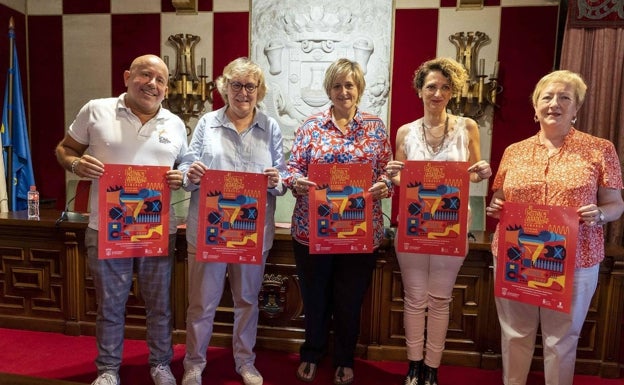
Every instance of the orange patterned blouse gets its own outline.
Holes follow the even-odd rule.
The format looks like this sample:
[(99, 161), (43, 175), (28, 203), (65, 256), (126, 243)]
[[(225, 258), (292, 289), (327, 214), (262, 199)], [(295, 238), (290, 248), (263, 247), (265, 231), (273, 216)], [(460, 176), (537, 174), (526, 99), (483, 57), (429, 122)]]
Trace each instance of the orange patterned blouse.
[[(590, 135), (572, 128), (566, 137), (562, 146), (557, 153), (549, 155), (547, 147), (540, 143), (538, 135), (510, 145), (505, 151), (492, 186), (494, 191), (502, 188), (506, 201), (521, 203), (532, 203), (558, 206), (579, 207), (597, 202), (597, 192), (599, 187), (618, 189), (622, 189), (622, 177), (620, 163), (614, 146), (610, 141)], [(581, 223), (579, 228), (575, 268), (594, 266), (604, 260), (604, 241), (603, 226), (591, 226)], [(497, 225), (492, 244), (492, 251), (495, 256), (498, 250), (498, 236), (499, 230)]]

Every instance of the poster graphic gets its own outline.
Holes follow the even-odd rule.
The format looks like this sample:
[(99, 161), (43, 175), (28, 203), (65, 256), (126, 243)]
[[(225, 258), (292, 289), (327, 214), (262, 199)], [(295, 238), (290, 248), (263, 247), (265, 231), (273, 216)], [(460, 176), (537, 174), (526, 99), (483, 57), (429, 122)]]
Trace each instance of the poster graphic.
[(267, 178), (264, 174), (230, 171), (208, 170), (201, 180), (200, 191), (199, 222), (198, 228), (196, 260), (204, 262), (242, 263), (253, 264), (261, 264), (266, 210)]
[(464, 257), (467, 253), (468, 211), (470, 175), (467, 171), (469, 167), (469, 162), (406, 161), (405, 166), (401, 173), (401, 183), (399, 197), (399, 213), (397, 237), (397, 251), (404, 252)]
[(99, 180), (98, 200), (99, 220), (99, 232), (98, 236), (99, 248), (98, 255), (100, 259), (154, 256), (168, 256), (169, 213), (170, 209), (170, 190), (165, 178), (166, 172), (171, 168), (164, 166), (153, 166), (106, 164), (104, 173)]
[(569, 313), (572, 291), (579, 220), (575, 208), (505, 202), (499, 225), (499, 245), (496, 270), (495, 289), (495, 296)]
[(351, 164), (333, 163), (331, 164), (310, 164), (308, 170), (308, 179), (317, 183), (317, 189), (309, 189), (309, 198), (310, 232), (309, 237), (311, 254), (336, 253), (368, 253), (373, 251), (372, 216), (372, 198), (368, 190), (371, 186), (372, 170), (370, 164)]

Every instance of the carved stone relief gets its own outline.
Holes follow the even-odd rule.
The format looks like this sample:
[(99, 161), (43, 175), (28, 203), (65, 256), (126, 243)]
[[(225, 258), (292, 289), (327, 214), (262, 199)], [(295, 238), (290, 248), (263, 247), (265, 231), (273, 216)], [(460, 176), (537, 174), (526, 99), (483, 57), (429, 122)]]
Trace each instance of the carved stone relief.
[(392, 0), (368, 0), (363, 8), (361, 0), (345, 0), (339, 3), (325, 0), (252, 0), (251, 23), (251, 58), (263, 68), (269, 90), (261, 107), (280, 124), (284, 138), (284, 152), (290, 152), (295, 130), (307, 117), (329, 107), (329, 100), (322, 85), (326, 68), (336, 59), (344, 57), (357, 61), (363, 67), (367, 85), (359, 107), (365, 111), (379, 115), (384, 121), (388, 123), (388, 97), (390, 85), (391, 42), (392, 20)]

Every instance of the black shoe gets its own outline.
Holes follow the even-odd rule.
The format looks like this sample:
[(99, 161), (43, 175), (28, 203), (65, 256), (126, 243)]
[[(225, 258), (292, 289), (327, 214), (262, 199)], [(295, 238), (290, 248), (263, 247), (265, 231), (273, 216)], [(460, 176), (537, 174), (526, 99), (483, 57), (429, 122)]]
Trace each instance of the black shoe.
[(424, 365), (423, 382), (424, 385), (438, 385), (437, 374), (438, 369), (436, 368), (429, 367), (428, 365)]
[(409, 361), (409, 367), (404, 384), (405, 385), (423, 385), (422, 377), (423, 373), (422, 367), (423, 369), (423, 359), (418, 361)]

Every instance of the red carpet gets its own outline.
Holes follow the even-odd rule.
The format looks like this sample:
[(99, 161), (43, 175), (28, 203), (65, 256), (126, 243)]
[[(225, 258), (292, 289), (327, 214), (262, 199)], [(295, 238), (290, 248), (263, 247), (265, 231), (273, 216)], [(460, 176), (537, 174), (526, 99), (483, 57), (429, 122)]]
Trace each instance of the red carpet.
[[(55, 333), (44, 333), (0, 328), (0, 372), (50, 379), (59, 379), (88, 384), (95, 378), (95, 368), (93, 363), (96, 353), (94, 337), (85, 336), (73, 337)], [(294, 377), (298, 361), (298, 355), (260, 349), (257, 353), (256, 366), (263, 375), (265, 385), (304, 385)], [(354, 385), (402, 384), (407, 363), (401, 362), (358, 360), (355, 365), (355, 378)], [(147, 364), (147, 348), (144, 341), (125, 340), (123, 365), (120, 374), (123, 385), (152, 385)], [(208, 355), (208, 363), (204, 376), (204, 384), (233, 385), (243, 384), (240, 378), (235, 372), (231, 349), (219, 348), (210, 348)], [(500, 370), (493, 371), (462, 367), (441, 366), (439, 377), (441, 385), (457, 384), (466, 385), (497, 385), (502, 383)], [(624, 385), (624, 379), (608, 380), (592, 376), (576, 376), (574, 385)], [(175, 345), (174, 350), (174, 359), (172, 363), (172, 371), (180, 383), (183, 372), (182, 361), (185, 350), (184, 345)], [(333, 373), (330, 360), (321, 363), (316, 380), (311, 384), (331, 384)], [(544, 385), (543, 374), (532, 372), (527, 385)]]

